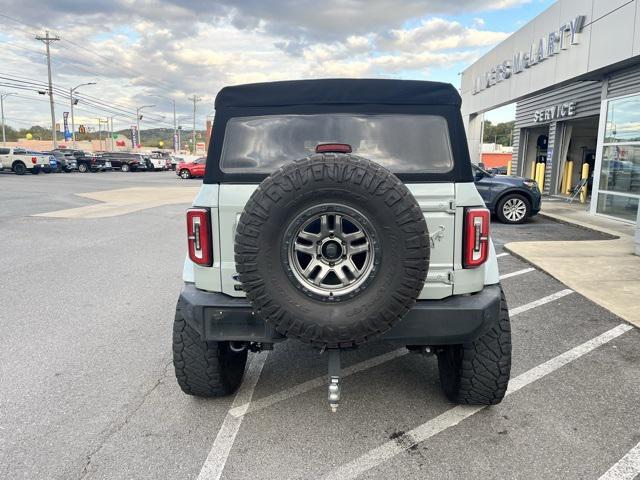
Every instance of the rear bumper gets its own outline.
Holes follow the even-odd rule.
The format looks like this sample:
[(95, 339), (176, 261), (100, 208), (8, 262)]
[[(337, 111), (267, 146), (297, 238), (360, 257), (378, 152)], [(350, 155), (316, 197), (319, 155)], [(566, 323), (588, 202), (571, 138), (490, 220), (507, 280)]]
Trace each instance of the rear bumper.
[[(386, 341), (401, 345), (445, 345), (469, 342), (478, 338), (494, 325), (499, 317), (501, 294), (500, 285), (491, 285), (474, 294), (453, 296), (440, 300), (419, 300), (403, 319), (382, 335), (376, 337), (372, 341)], [(193, 283), (186, 283), (180, 295), (182, 311), (186, 321), (207, 341), (243, 341), (271, 343), (287, 339), (253, 313), (250, 303), (244, 298), (231, 297), (222, 293), (208, 292), (197, 289)]]

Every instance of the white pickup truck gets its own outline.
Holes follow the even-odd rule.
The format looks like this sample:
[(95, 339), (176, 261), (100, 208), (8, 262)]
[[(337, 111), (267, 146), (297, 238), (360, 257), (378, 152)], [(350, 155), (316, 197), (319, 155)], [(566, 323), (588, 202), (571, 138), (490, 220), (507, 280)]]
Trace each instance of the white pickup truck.
[(20, 147), (11, 148), (7, 147), (0, 147), (0, 163), (4, 169), (10, 169), (19, 175), (23, 175), (29, 171), (33, 174), (38, 174), (42, 168), (49, 166), (49, 156), (38, 152), (30, 151)]

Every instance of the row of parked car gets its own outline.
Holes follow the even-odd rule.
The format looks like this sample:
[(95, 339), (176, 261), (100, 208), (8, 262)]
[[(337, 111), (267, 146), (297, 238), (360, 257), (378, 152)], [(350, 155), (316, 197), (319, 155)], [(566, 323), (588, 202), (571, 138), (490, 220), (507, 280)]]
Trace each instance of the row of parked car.
[(68, 173), (76, 170), (83, 173), (110, 170), (120, 170), (124, 172), (137, 171), (150, 171), (175, 170), (182, 159), (161, 151), (155, 151), (150, 154), (121, 152), (87, 152), (80, 150), (61, 148), (46, 152), (37, 152), (18, 147), (0, 147), (0, 170), (10, 170), (21, 176), (27, 173), (36, 174), (40, 173), (63, 172)]

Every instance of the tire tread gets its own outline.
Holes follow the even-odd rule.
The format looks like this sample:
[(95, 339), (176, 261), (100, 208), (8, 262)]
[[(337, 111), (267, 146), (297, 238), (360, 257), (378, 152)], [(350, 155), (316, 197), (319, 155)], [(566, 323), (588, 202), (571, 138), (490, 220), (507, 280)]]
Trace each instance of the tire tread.
[(176, 309), (173, 332), (173, 360), (176, 378), (181, 389), (187, 394), (202, 397), (216, 397), (229, 395), (237, 389), (241, 382), (247, 358), (247, 352), (238, 353), (232, 352), (225, 348), (222, 342), (206, 342), (202, 341), (199, 334), (187, 323), (182, 314), (180, 301)]
[[(429, 247), (428, 232), (422, 211), (408, 188), (394, 175), (380, 165), (358, 156), (342, 154), (318, 154), (284, 165), (261, 183), (247, 203), (238, 223), (235, 240), (235, 260), (241, 284), (257, 313), (273, 325), (280, 334), (293, 336), (305, 342), (327, 348), (349, 348), (365, 342), (372, 337), (386, 331), (412, 307), (424, 285), (429, 263)], [(271, 209), (278, 208), (278, 201), (288, 193), (299, 190), (310, 182), (321, 182), (326, 180), (363, 187), (372, 195), (383, 196), (393, 213), (397, 227), (406, 233), (415, 233), (405, 240), (406, 255), (401, 265), (405, 272), (404, 288), (394, 291), (388, 309), (370, 314), (365, 320), (340, 329), (300, 321), (291, 317), (290, 313), (275, 299), (267, 296), (257, 263), (259, 248), (260, 227), (268, 221)]]
[[(477, 340), (466, 344), (447, 346), (438, 354), (439, 369), (442, 386), (448, 398), (455, 403), (482, 405), (494, 405), (500, 403), (505, 396), (510, 376), (511, 362), (511, 334), (509, 314), (504, 293), (501, 289), (500, 314), (494, 326)], [(451, 356), (457, 359), (451, 364)], [(453, 348), (455, 351), (446, 351)]]

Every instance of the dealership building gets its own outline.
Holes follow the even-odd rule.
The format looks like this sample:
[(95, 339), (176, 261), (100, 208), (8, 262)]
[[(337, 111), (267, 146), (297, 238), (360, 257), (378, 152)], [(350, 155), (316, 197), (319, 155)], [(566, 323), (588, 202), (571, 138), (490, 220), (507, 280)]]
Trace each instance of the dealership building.
[(573, 195), (583, 185), (590, 195), (589, 211), (594, 214), (608, 216), (624, 222), (637, 223), (639, 219), (638, 207), (640, 200), (640, 0), (560, 0), (462, 72), (461, 84), (462, 106), (472, 158), (477, 164), (481, 153), (483, 113), (516, 102), (516, 110), (511, 167), (512, 174), (541, 179), (544, 193), (551, 195)]

